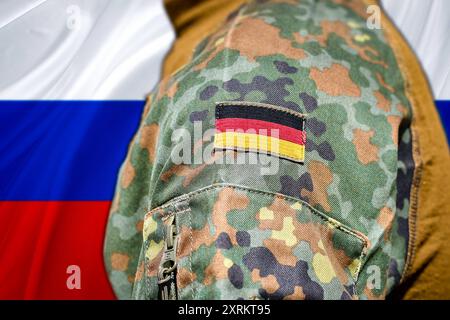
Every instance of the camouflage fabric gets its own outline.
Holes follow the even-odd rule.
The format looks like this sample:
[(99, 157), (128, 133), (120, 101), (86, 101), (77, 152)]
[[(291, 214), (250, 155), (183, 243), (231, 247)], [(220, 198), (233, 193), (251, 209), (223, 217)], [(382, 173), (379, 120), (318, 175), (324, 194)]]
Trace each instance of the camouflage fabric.
[[(414, 169), (410, 124), (412, 115), (403, 80), (394, 55), (383, 31), (366, 27), (366, 6), (363, 1), (278, 0), (253, 2), (240, 8), (222, 26), (199, 45), (190, 63), (169, 78), (163, 80), (151, 95), (144, 112), (141, 125), (131, 144), (127, 158), (122, 166), (108, 226), (105, 248), (105, 264), (118, 298), (158, 299), (158, 270), (165, 249), (167, 222), (176, 224), (177, 296), (181, 299), (367, 299), (385, 298), (399, 283), (405, 266), (409, 237), (408, 221)], [(304, 165), (280, 158), (275, 174), (261, 174), (261, 166), (274, 160), (269, 155), (259, 155), (260, 162), (239, 161), (251, 155), (237, 151), (216, 151), (209, 149), (214, 132), (215, 106), (218, 101), (243, 101), (269, 104), (306, 114), (306, 149)], [(179, 128), (190, 134), (190, 153), (182, 156), (193, 160), (198, 154), (203, 161), (173, 163), (180, 151), (177, 146)], [(194, 133), (200, 124), (202, 129), (200, 135)]]

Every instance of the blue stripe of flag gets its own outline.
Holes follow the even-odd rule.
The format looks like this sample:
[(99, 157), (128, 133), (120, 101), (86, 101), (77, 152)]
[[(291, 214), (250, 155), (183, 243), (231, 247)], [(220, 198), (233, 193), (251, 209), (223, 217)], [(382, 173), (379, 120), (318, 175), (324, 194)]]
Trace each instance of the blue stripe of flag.
[(145, 101), (0, 101), (0, 200), (110, 200), (113, 195), (118, 170), (125, 157), (129, 143), (138, 126)]
[(448, 143), (449, 141), (450, 143), (450, 100), (439, 100), (435, 101), (438, 111), (446, 133)]

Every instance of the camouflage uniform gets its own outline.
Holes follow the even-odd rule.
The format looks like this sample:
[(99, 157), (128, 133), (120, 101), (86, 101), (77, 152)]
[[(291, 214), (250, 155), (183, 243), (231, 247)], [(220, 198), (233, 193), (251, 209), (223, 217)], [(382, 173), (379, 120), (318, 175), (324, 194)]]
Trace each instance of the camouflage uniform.
[[(256, 1), (242, 7), (197, 47), (191, 62), (160, 83), (151, 95), (145, 109), (140, 127), (130, 146), (126, 161), (122, 166), (109, 221), (105, 249), (105, 261), (114, 290), (119, 298), (157, 299), (162, 286), (158, 284), (158, 273), (167, 257), (168, 241), (174, 240), (176, 267), (169, 292), (165, 298), (192, 299), (365, 299), (383, 298), (399, 284), (406, 265), (409, 236), (409, 219), (414, 198), (413, 189), (415, 165), (412, 152), (411, 107), (405, 92), (405, 85), (392, 49), (382, 30), (366, 28), (366, 7), (362, 1), (279, 0), (275, 1)], [(279, 157), (278, 173), (261, 176), (261, 164), (231, 164), (208, 161), (194, 164), (176, 164), (171, 160), (177, 151), (172, 140), (173, 131), (182, 128), (193, 133), (195, 123), (201, 123), (203, 131), (215, 128), (215, 108), (218, 101), (240, 101), (269, 104), (306, 115), (306, 139), (304, 164)], [(192, 155), (201, 152), (214, 137), (205, 136), (191, 142)], [(248, 156), (244, 151), (217, 151), (212, 153), (212, 159)], [(263, 161), (271, 155), (259, 155)]]

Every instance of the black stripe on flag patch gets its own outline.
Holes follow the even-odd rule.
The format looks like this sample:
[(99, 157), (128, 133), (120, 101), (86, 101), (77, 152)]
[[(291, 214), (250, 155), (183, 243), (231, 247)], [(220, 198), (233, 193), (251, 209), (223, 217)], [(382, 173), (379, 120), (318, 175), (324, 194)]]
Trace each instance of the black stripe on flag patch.
[(283, 109), (279, 107), (265, 104), (246, 102), (221, 102), (216, 104), (216, 119), (233, 118), (239, 118), (261, 120), (276, 123), (300, 130), (303, 130), (304, 126), (305, 116), (297, 112), (287, 109)]

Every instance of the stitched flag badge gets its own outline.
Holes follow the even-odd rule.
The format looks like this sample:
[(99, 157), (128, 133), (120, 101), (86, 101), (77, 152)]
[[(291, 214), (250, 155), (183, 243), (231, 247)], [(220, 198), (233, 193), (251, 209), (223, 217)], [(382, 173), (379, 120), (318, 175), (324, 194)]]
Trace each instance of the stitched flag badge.
[(268, 154), (300, 163), (304, 163), (306, 136), (304, 128), (305, 122), (305, 116), (297, 112), (271, 105), (259, 103), (239, 102), (221, 102), (216, 104), (215, 122), (216, 128), (214, 143), (214, 149), (224, 149), (262, 153)]

